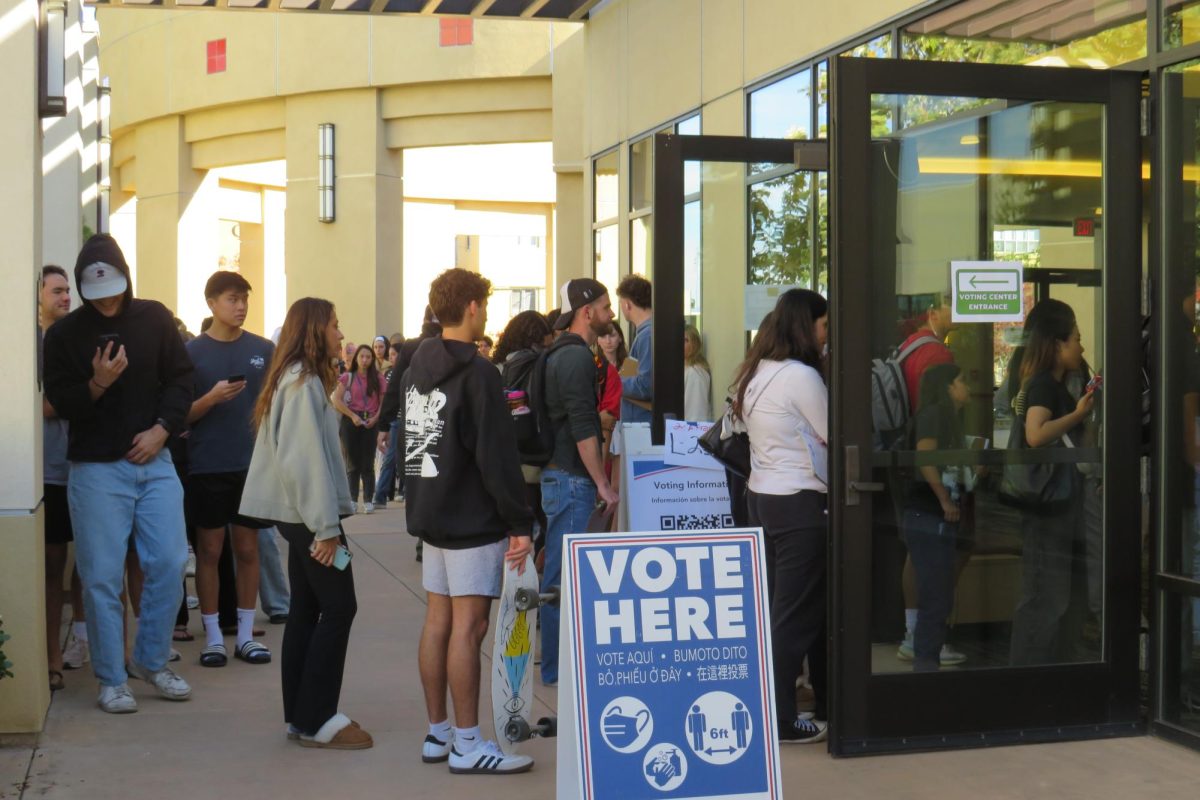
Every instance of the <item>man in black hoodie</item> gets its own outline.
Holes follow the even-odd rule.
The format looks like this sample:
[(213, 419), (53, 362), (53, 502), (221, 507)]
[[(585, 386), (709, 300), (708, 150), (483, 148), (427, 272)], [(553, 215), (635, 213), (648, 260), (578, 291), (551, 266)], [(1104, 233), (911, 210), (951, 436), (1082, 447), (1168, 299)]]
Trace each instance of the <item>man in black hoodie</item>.
[[(138, 708), (127, 682), (129, 673), (152, 684), (168, 700), (187, 700), (191, 690), (187, 683), (167, 667), (174, 621), (182, 598), (182, 578), (187, 555), (182, 489), (165, 445), (170, 435), (182, 432), (192, 399), (193, 369), (170, 311), (156, 301), (134, 300), (127, 265), (118, 244), (106, 234), (96, 234), (85, 243), (75, 265), (76, 284), (85, 303), (48, 330), (45, 339), (45, 392), (52, 406), (70, 425), (68, 498), (75, 529), (78, 569), (82, 578), (93, 669), (100, 683), (99, 706), (108, 713), (132, 713)], [(131, 663), (126, 671), (121, 595), (125, 558), (132, 536), (144, 575), (137, 639)]]
[[(406, 514), (409, 532), (424, 541), (423, 583), (428, 595), (427, 613), (420, 643), (419, 661), (430, 725), (421, 756), (426, 763), (448, 761), (451, 772), (462, 774), (502, 774), (528, 771), (534, 762), (526, 755), (505, 755), (494, 742), (484, 740), (479, 729), (480, 647), (488, 630), (491, 599), (500, 595), (505, 561), (522, 573), (531, 551), (532, 515), (526, 501), (515, 432), (497, 369), (479, 355), (475, 342), (483, 335), (490, 282), (476, 273), (453, 268), (441, 274), (430, 287), (430, 305), (443, 325), (442, 337), (429, 338), (419, 346), (404, 377)], [(454, 705), (456, 728), (450, 726), (446, 701), (447, 687)]]

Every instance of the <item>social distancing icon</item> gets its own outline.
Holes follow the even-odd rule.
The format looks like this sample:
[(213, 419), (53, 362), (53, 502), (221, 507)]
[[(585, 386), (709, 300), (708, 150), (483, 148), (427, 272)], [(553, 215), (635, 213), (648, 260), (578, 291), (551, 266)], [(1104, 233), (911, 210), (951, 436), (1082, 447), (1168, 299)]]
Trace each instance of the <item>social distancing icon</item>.
[(722, 765), (733, 763), (745, 753), (752, 740), (755, 723), (745, 703), (733, 694), (721, 691), (714, 691), (701, 696), (689, 707), (684, 726), (686, 740), (696, 756), (711, 764)]

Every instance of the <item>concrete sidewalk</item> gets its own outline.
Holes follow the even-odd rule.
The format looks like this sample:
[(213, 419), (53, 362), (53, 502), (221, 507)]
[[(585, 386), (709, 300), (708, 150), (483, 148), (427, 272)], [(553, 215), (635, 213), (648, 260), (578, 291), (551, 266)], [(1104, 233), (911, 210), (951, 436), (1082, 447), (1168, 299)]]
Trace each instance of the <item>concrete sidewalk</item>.
[[(501, 777), (451, 776), (444, 765), (422, 765), (418, 752), (427, 727), (417, 669), (417, 644), (424, 611), (419, 565), (413, 559), (414, 540), (403, 532), (402, 508), (393, 507), (372, 516), (353, 518), (346, 526), (353, 539), (359, 611), (351, 641), (341, 708), (374, 735), (375, 748), (360, 752), (329, 752), (301, 748), (284, 738), (277, 664), (256, 667), (232, 659), (225, 669), (203, 669), (197, 663), (202, 640), (181, 645), (184, 661), (176, 667), (194, 686), (192, 701), (173, 704), (156, 698), (144, 683), (130, 681), (141, 708), (136, 715), (110, 716), (95, 708), (96, 684), (89, 670), (66, 673), (67, 688), (55, 695), (45, 730), (35, 747), (0, 747), (0, 798), (104, 800), (122, 798), (241, 798), (255, 795), (302, 799), (335, 797), (390, 798), (438, 797), (447, 800), (485, 796), (490, 800), (541, 800), (555, 796), (555, 740), (531, 742), (527, 750), (537, 761), (532, 773)], [(821, 745), (784, 747), (782, 756), (785, 797), (856, 798), (1053, 798), (1193, 800), (1200, 794), (1200, 754), (1149, 737), (834, 761)], [(538, 685), (536, 712), (554, 712), (555, 693)], [(278, 655), (283, 626), (268, 626), (264, 641)], [(482, 729), (490, 735), (490, 712), (485, 704)], [(193, 613), (191, 631), (199, 632), (198, 614)], [(485, 649), (485, 675), (491, 648), (490, 636)], [(486, 676), (482, 696), (491, 697)]]

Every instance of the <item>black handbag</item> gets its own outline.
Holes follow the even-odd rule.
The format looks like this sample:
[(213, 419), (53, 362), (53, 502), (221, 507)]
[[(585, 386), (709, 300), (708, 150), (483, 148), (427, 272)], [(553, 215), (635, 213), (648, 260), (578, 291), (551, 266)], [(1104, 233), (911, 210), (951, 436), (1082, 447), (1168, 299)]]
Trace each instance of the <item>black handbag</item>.
[(726, 397), (725, 410), (721, 418), (708, 429), (698, 440), (699, 447), (724, 466), (727, 470), (744, 479), (748, 479), (750, 474), (750, 441), (745, 429), (734, 416), (731, 401)]
[[(1014, 419), (1007, 450), (1010, 454), (1004, 468), (998, 495), (1000, 502), (1011, 507), (1043, 514), (1057, 514), (1069, 509), (1076, 494), (1076, 466), (1069, 463), (1012, 463), (1020, 460), (1019, 451), (1030, 451), (1025, 435), (1024, 416), (1019, 416)], [(1074, 448), (1069, 436), (1064, 434), (1059, 443), (1050, 447)]]

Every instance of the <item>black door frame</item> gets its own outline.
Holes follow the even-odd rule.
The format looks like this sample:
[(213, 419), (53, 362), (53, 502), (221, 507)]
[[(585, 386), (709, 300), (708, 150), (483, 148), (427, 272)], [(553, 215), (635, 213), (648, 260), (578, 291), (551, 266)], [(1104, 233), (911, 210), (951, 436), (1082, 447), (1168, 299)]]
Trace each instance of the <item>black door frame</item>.
[[(871, 240), (870, 173), (870, 98), (872, 94), (914, 94), (1104, 104), (1105, 139), (1104, 166), (1105, 325), (1109, 331), (1140, 330), (1141, 196), (1139, 121), (1140, 73), (867, 59), (835, 59), (831, 64), (831, 136), (832, 348), (831, 392), (839, 401), (831, 404), (831, 479), (833, 682), (830, 749), (837, 755), (1133, 734), (1144, 732), (1138, 697), (1141, 526), (1138, 459), (1129, 457), (1140, 450), (1139, 427), (1118, 422), (1140, 418), (1140, 388), (1132, 379), (1106, 392), (1104, 459), (1105, 474), (1106, 588), (1104, 661), (1088, 664), (916, 674), (872, 675), (870, 661), (872, 504), (847, 505), (852, 482), (872, 480), (867, 463), (871, 449), (869, 365), (872, 357), (868, 336), (857, 335), (870, 314), (870, 298), (859, 289), (870, 279)], [(1141, 337), (1117, 334), (1106, 340), (1106, 369), (1113, 375), (1138, 375)], [(864, 454), (862, 472), (850, 476), (847, 445)], [(920, 696), (940, 700), (914, 716), (911, 705)]]
[(684, 402), (684, 359), (681, 345), (685, 324), (683, 304), (685, 275), (684, 268), (684, 161), (793, 164), (798, 171), (826, 171), (829, 167), (829, 149), (827, 140), (800, 140), (667, 134), (656, 134), (654, 155), (655, 172), (654, 189), (655, 229), (653, 247), (654, 279), (653, 283), (654, 313), (652, 348), (653, 359), (652, 444), (663, 445), (666, 417), (682, 418)]

